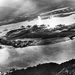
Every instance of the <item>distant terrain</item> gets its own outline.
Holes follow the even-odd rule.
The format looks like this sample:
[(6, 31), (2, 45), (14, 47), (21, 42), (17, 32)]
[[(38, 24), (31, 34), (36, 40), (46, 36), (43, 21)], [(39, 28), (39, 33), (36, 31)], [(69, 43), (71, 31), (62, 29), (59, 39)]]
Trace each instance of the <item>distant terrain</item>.
[(22, 68), (24, 69), (16, 69), (14, 68), (7, 72), (5, 72), (5, 75), (74, 75), (75, 73), (75, 61), (73, 58), (72, 60), (65, 62), (61, 64), (54, 63), (50, 63), (42, 64), (43, 65), (40, 64), (34, 67), (30, 67), (26, 69)]

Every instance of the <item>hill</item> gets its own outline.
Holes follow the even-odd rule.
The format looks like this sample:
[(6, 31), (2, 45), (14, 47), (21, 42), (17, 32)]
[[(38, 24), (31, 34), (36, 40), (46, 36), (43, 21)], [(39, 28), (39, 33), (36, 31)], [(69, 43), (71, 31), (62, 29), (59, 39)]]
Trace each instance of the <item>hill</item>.
[(39, 65), (35, 67), (30, 67), (26, 69), (21, 69), (17, 70), (13, 69), (9, 71), (6, 75), (74, 75), (75, 73), (75, 59), (72, 59), (72, 60), (65, 62), (59, 65), (59, 64), (54, 63), (50, 63)]

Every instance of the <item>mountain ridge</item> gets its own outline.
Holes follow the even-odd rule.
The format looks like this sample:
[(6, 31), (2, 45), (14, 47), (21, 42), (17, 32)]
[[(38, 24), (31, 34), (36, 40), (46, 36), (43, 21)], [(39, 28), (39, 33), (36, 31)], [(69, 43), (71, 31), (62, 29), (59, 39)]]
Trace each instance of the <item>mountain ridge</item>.
[[(70, 60), (66, 62), (60, 64), (54, 63), (47, 63), (40, 65), (40, 64), (36, 66), (32, 67), (30, 67), (26, 69), (22, 68), (24, 69), (20, 69), (14, 70), (16, 69), (12, 69), (5, 75), (64, 75), (62, 74), (66, 75), (73, 75), (75, 72), (75, 59), (71, 59), (73, 60)], [(72, 74), (70, 74), (70, 73), (71, 73)]]

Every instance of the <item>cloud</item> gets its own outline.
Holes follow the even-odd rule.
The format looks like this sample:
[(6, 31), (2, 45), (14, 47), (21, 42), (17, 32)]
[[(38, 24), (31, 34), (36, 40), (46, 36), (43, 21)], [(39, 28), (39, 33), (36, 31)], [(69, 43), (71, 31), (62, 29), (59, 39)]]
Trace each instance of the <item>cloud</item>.
[[(65, 7), (75, 5), (75, 1), (73, 0), (0, 0), (0, 8), (3, 8), (1, 9), (0, 10), (0, 14), (2, 15), (0, 19), (1, 20), (5, 20), (10, 19), (8, 20), (13, 19), (15, 19), (21, 16), (23, 17), (21, 19), (26, 17), (27, 16), (29, 20), (31, 18), (32, 19), (36, 17), (41, 13), (45, 11), (46, 13), (46, 11), (50, 11), (61, 7)], [(3, 11), (5, 10), (3, 10), (5, 6), (7, 9), (8, 7), (9, 11), (7, 10)], [(31, 15), (32, 14), (34, 15)]]
[(6, 7), (11, 7), (15, 8), (21, 5), (22, 5), (23, 0), (0, 0), (0, 7), (3, 7), (1, 6)]
[(7, 48), (4, 48), (0, 49), (0, 65), (3, 65), (7, 64), (7, 61), (10, 56), (9, 52), (8, 52)]
[(12, 48), (10, 50), (10, 47), (7, 47), (7, 50), (3, 50), (1, 53), (1, 57), (2, 56), (1, 60), (4, 60), (0, 62), (0, 67), (3, 67), (4, 67), (4, 68), (2, 68), (1, 69), (3, 72), (4, 70), (5, 67), (6, 68), (5, 70), (10, 69), (8, 68), (13, 68), (13, 67), (17, 68), (21, 68), (24, 67), (25, 68), (30, 66), (34, 66), (40, 63), (40, 64), (45, 63), (53, 62), (60, 63), (67, 61), (73, 58), (74, 60), (75, 56), (75, 46), (74, 48), (75, 41), (69, 41), (65, 42), (59, 43), (52, 45), (38, 46), (27, 47), (25, 48), (20, 48), (16, 49)]
[(22, 4), (18, 9), (17, 7), (17, 11), (13, 14), (16, 16), (16, 15), (20, 16), (18, 15), (22, 15), (26, 14), (24, 15), (30, 14), (36, 11), (37, 7), (35, 3), (31, 0), (26, 0), (26, 1), (22, 3)]
[(24, 48), (20, 48), (14, 49), (16, 48), (4, 46), (4, 48), (2, 49), (0, 49), (0, 69), (1, 71), (5, 71), (11, 68), (15, 67), (16, 68), (20, 68), (24, 67), (25, 68), (30, 66), (34, 66), (40, 63), (40, 64), (45, 63), (53, 62), (60, 63), (67, 61), (73, 58), (75, 58), (75, 49), (74, 45), (75, 43), (75, 39), (74, 41), (70, 41), (59, 43), (52, 45), (37, 46), (26, 47)]

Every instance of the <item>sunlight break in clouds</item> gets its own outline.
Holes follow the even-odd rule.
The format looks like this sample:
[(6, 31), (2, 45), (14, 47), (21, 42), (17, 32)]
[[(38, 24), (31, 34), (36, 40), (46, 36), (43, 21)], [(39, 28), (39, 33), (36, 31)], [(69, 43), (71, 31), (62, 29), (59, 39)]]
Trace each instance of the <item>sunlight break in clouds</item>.
[(44, 24), (42, 22), (42, 20), (40, 16), (38, 16), (38, 25)]

